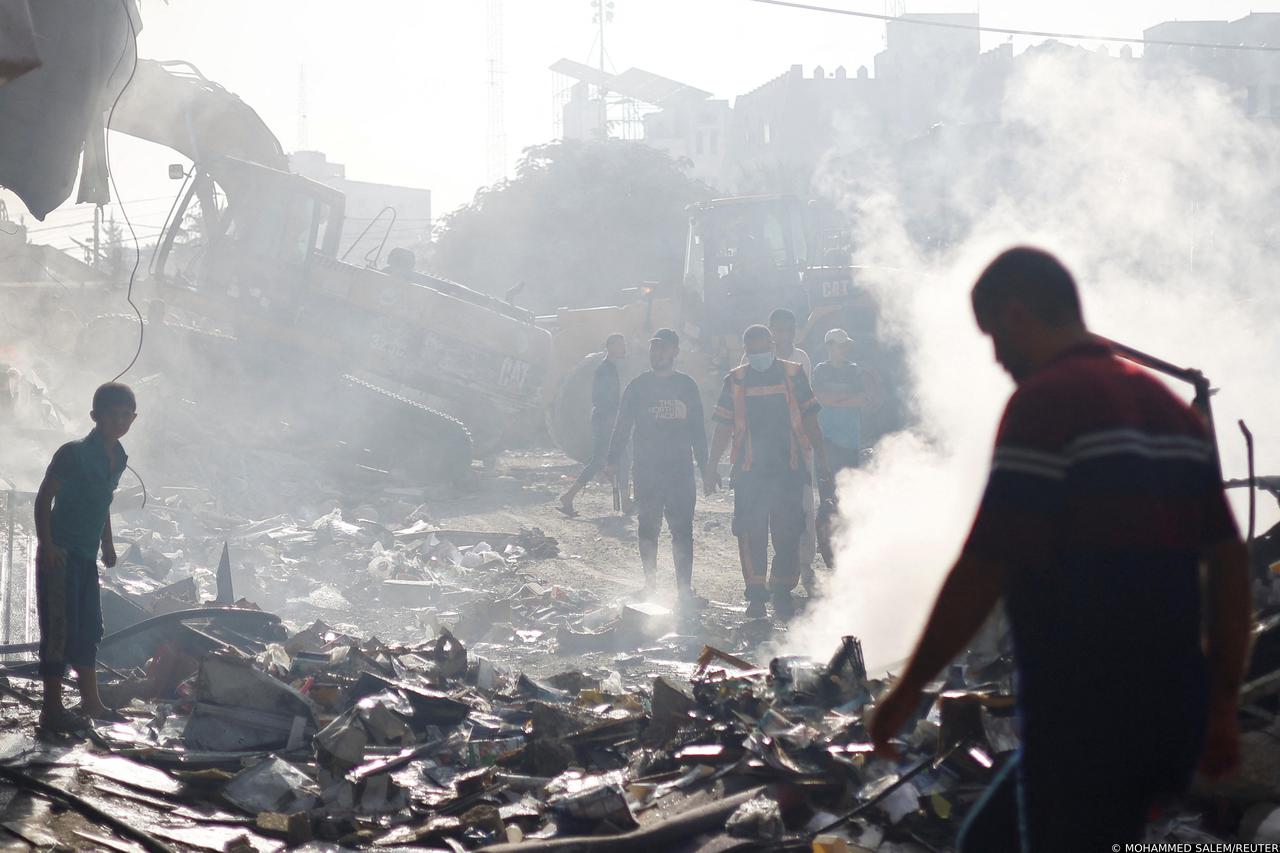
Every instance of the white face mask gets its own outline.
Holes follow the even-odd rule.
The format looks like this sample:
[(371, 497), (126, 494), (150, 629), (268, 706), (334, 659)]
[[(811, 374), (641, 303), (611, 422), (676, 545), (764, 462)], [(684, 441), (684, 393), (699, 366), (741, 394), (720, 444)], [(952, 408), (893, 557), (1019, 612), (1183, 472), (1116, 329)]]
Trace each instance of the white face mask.
[(762, 372), (766, 371), (774, 364), (774, 354), (770, 352), (748, 354), (747, 357), (748, 362), (752, 369)]

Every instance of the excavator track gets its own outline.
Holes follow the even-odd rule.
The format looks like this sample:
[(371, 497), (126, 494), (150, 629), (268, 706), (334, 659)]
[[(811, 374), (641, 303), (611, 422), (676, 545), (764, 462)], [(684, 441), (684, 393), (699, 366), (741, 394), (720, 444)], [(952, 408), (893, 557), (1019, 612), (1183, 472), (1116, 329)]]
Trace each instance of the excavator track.
[(472, 435), (464, 423), (447, 414), (355, 376), (345, 374), (341, 377), (345, 393), (352, 397), (350, 411), (367, 415), (362, 425), (368, 427), (368, 435), (362, 439), (379, 458), (396, 460), (397, 466), (428, 482), (462, 483), (469, 477), (473, 455)]

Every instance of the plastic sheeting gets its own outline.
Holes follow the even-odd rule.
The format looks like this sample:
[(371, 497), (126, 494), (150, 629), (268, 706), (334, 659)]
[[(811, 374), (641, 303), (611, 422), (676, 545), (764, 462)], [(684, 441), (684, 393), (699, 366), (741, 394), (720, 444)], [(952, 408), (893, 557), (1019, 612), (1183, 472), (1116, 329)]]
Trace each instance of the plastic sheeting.
[(29, 6), (27, 0), (0, 0), (0, 85), (38, 67), (40, 60), (36, 47)]
[[(39, 46), (41, 65), (0, 88), (0, 184), (14, 191), (37, 219), (41, 219), (71, 196), (86, 139), (96, 126), (101, 134), (102, 117), (129, 77), (136, 57), (136, 32), (141, 26), (133, 0), (43, 0), (30, 6), (32, 27)], [(88, 175), (85, 180), (94, 185), (101, 183), (102, 175)]]

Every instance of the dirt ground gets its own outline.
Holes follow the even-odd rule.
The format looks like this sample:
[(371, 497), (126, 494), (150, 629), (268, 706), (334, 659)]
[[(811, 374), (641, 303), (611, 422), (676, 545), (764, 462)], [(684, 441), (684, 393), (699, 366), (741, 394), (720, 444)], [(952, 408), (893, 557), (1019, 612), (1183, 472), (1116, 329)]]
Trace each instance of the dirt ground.
[[(602, 597), (614, 598), (639, 588), (642, 578), (636, 543), (635, 515), (624, 516), (612, 509), (612, 493), (608, 484), (591, 484), (574, 502), (580, 516), (571, 519), (558, 512), (559, 496), (573, 481), (582, 467), (558, 451), (528, 450), (509, 452), (500, 457), (495, 473), (481, 478), (476, 491), (430, 509), (433, 518), (447, 527), (483, 530), (508, 530), (536, 526), (560, 542), (561, 558), (539, 562), (536, 570), (549, 581), (577, 588), (590, 588)], [(707, 498), (699, 493), (695, 519), (694, 588), (700, 595), (719, 603), (745, 606), (736, 542), (731, 532), (732, 494), (724, 490)], [(669, 537), (664, 525), (659, 548), (659, 600), (674, 598), (674, 576)]]
[[(602, 608), (615, 611), (621, 603), (638, 600), (643, 578), (637, 550), (636, 520), (612, 509), (612, 490), (605, 484), (592, 484), (577, 498), (578, 517), (570, 519), (558, 511), (559, 497), (578, 474), (581, 466), (557, 450), (538, 448), (506, 452), (467, 489), (429, 496), (420, 513), (438, 529), (513, 534), (522, 528), (538, 528), (558, 542), (559, 557), (521, 561), (519, 573), (535, 583), (584, 593), (595, 601), (581, 604), (583, 613)], [(503, 666), (543, 675), (575, 668), (615, 669), (635, 664), (638, 651), (656, 673), (687, 674), (704, 643), (767, 662), (786, 630), (786, 623), (770, 618), (748, 620), (735, 538), (731, 533), (732, 493), (723, 491), (710, 497), (699, 495), (695, 518), (694, 589), (708, 601), (700, 613), (674, 617), (650, 637), (656, 643), (644, 649), (612, 647), (577, 651), (555, 641), (485, 638), (473, 650)], [(286, 603), (264, 602), (291, 623), (300, 626), (318, 618), (332, 625), (352, 625), (362, 634), (408, 643), (422, 638), (420, 626), (432, 624), (431, 609), (388, 598), (384, 590), (368, 595), (349, 589), (342, 610), (312, 608), (296, 597)], [(660, 540), (657, 595), (649, 600), (672, 607), (675, 602), (675, 583), (669, 536), (664, 527)], [(470, 642), (479, 639), (485, 617), (463, 615), (459, 624)], [(553, 625), (528, 625), (547, 634), (555, 634)], [(802, 608), (807, 603), (802, 590), (796, 589), (797, 603)], [(452, 617), (440, 613), (441, 624), (450, 625)], [(496, 610), (495, 625), (506, 621)]]

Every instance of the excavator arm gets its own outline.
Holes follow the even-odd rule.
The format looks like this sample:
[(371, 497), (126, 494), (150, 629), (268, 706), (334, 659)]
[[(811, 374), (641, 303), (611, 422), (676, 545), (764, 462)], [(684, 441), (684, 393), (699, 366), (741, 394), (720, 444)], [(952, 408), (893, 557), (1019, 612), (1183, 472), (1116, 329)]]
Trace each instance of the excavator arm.
[(257, 113), (237, 96), (207, 78), (191, 63), (179, 61), (164, 62), (140, 59), (133, 80), (121, 96), (112, 116), (111, 129), (169, 147), (197, 163), (207, 163), (227, 157), (259, 164), (282, 171), (288, 169), (288, 160), (279, 141)]

